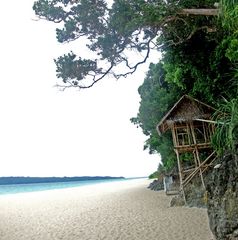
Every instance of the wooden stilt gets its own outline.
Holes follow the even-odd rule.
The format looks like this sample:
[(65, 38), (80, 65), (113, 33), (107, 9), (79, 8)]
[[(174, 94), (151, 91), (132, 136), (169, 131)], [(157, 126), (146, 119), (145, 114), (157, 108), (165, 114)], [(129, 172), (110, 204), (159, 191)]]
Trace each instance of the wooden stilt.
[(185, 204), (186, 206), (187, 202), (186, 204), (186, 198), (183, 185), (183, 179), (182, 168), (179, 156), (179, 153), (177, 149), (175, 149), (175, 152), (177, 157), (177, 161), (179, 173), (180, 183), (180, 190), (182, 193)]
[(195, 151), (197, 158), (197, 160), (199, 165), (199, 169), (201, 181), (204, 188), (206, 191), (206, 189), (205, 185), (202, 171), (201, 167), (201, 163), (198, 150), (196, 145), (195, 150)]
[(203, 167), (204, 167), (204, 169), (206, 168), (205, 164), (214, 157), (212, 161), (211, 162), (211, 163), (215, 161), (216, 157), (216, 155), (214, 158), (215, 152), (214, 150), (206, 159), (207, 160), (204, 160), (201, 164), (199, 169), (199, 167), (195, 168), (195, 170), (191, 172), (187, 178), (183, 180), (183, 187), (185, 187), (192, 179), (199, 171), (200, 168)]
[(205, 189), (206, 189), (204, 181), (201, 167), (201, 163), (199, 155), (199, 153), (197, 145), (196, 137), (195, 135), (193, 123), (191, 121), (190, 125), (191, 123), (191, 131), (193, 139), (195, 146), (195, 151), (196, 159), (198, 164), (200, 175), (201, 181), (204, 188)]
[[(204, 170), (205, 172), (208, 167), (212, 166), (212, 162), (214, 162), (215, 153), (213, 153), (203, 160), (201, 153), (206, 153), (206, 156), (212, 148), (211, 143), (211, 136), (213, 135), (215, 128), (215, 124), (219, 123), (211, 120), (211, 117), (215, 110), (215, 109), (208, 105), (203, 103), (198, 100), (186, 95), (185, 95), (180, 98), (168, 112), (161, 120), (157, 126), (157, 130), (160, 135), (165, 132), (169, 129), (171, 129), (173, 142), (177, 160), (180, 184), (180, 190), (183, 195), (186, 204), (185, 188), (189, 182), (193, 180), (195, 176), (200, 175), (202, 185), (205, 190), (205, 184), (203, 176)], [(191, 161), (191, 165), (188, 161), (188, 168), (185, 168), (181, 155), (184, 153), (192, 153), (195, 165)]]
[(171, 128), (173, 141), (174, 147), (177, 147), (178, 145), (175, 131), (174, 124)]
[(197, 157), (194, 149), (193, 154), (195, 165), (195, 167), (198, 167), (198, 164)]
[(188, 136), (189, 146), (191, 146), (191, 138), (189, 125), (190, 124), (186, 123), (187, 134)]

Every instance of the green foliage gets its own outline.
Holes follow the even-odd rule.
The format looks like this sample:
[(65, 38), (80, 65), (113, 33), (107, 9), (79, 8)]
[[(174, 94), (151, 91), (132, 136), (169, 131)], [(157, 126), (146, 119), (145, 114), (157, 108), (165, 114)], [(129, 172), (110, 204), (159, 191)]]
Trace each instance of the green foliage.
[[(163, 48), (169, 45), (182, 43), (188, 39), (198, 30), (203, 27), (204, 23), (211, 28), (213, 24), (213, 17), (203, 16), (188, 16), (180, 13), (182, 8), (192, 8), (211, 7), (215, 0), (190, 1), (186, 0), (179, 1), (173, 0), (166, 1), (162, 0), (115, 0), (109, 9), (107, 2), (103, 0), (79, 0), (75, 1), (71, 0), (39, 0), (34, 3), (33, 9), (36, 15), (44, 19), (57, 23), (61, 23), (59, 28), (56, 29), (57, 40), (62, 43), (76, 40), (83, 37), (88, 39), (87, 47), (92, 51), (96, 53), (95, 59), (84, 59), (82, 56), (73, 58), (68, 56), (74, 53), (66, 54), (58, 58), (55, 62), (57, 66), (57, 77), (62, 79), (66, 86), (74, 86), (80, 88), (87, 88), (92, 86), (108, 74), (112, 74), (115, 78), (125, 77), (136, 71), (139, 65), (144, 63), (148, 58), (152, 44), (158, 37), (159, 48)], [(183, 75), (182, 70), (178, 65), (174, 70), (171, 77), (175, 76), (178, 83)], [(131, 51), (135, 51), (140, 52), (142, 57), (136, 63), (129, 57)], [(120, 72), (117, 67), (119, 65), (127, 68), (124, 72)], [(75, 67), (76, 59), (81, 67)], [(97, 67), (88, 67), (88, 63), (92, 64)], [(73, 67), (74, 74), (70, 74)]]
[(221, 155), (226, 151), (237, 151), (238, 143), (238, 99), (237, 97), (228, 101), (224, 99), (224, 103), (220, 105), (220, 107), (215, 116), (217, 121), (217, 125), (215, 133), (212, 140), (213, 145), (219, 155)]
[[(139, 89), (141, 100), (139, 111), (137, 118), (137, 122), (142, 128), (145, 134), (149, 136), (144, 147), (149, 149), (151, 153), (159, 152), (162, 158), (163, 165), (165, 169), (172, 169), (176, 164), (176, 158), (173, 149), (172, 139), (169, 131), (161, 136), (156, 135), (155, 127), (164, 115), (178, 99), (181, 96), (186, 93), (204, 102), (214, 106), (227, 113), (218, 117), (227, 124), (219, 124), (213, 140), (214, 145), (218, 151), (221, 149), (230, 149), (236, 146), (238, 137), (237, 132), (237, 115), (238, 111), (236, 103), (237, 93), (237, 84), (238, 74), (237, 61), (238, 57), (237, 52), (237, 41), (238, 37), (237, 32), (237, 22), (236, 4), (222, 12), (225, 14), (215, 21), (209, 18), (194, 18), (190, 16), (186, 21), (187, 27), (183, 26), (184, 34), (183, 38), (185, 38), (189, 32), (189, 27), (198, 28), (186, 41), (179, 42), (181, 44), (171, 44), (171, 35), (174, 41), (179, 41), (179, 37), (173, 36), (176, 32), (169, 31), (165, 34), (161, 35), (157, 40), (158, 44), (163, 44), (162, 51), (163, 55), (161, 60), (158, 65), (151, 66), (143, 84)], [(182, 154), (181, 158), (185, 165), (194, 157), (189, 154)], [(193, 1), (188, 3), (202, 6), (207, 6), (215, 3), (209, 2)], [(226, 111), (221, 103), (225, 96), (230, 104), (226, 105)], [(208, 32), (206, 27), (200, 28), (197, 26), (207, 26), (212, 27), (215, 31)], [(179, 1), (187, 7), (188, 2), (184, 1)], [(191, 20), (194, 24), (189, 24)], [(177, 26), (176, 24), (169, 29)], [(181, 27), (177, 28), (181, 31)]]
[(230, 87), (228, 92), (222, 102), (220, 102), (218, 110), (215, 115), (214, 118), (217, 122), (216, 130), (212, 140), (213, 145), (219, 155), (221, 155), (226, 151), (237, 151), (238, 137), (238, 100), (237, 96), (238, 90), (238, 28), (238, 3), (234, 0), (221, 0), (222, 9), (222, 13), (220, 17), (222, 27), (223, 27), (226, 32), (226, 34), (217, 49), (217, 55), (219, 59), (222, 54), (231, 62), (231, 66), (230, 71), (226, 69), (229, 80)]
[[(222, 37), (220, 36), (220, 32), (209, 34), (202, 32), (198, 32), (187, 42), (178, 46), (172, 46), (165, 51), (163, 57), (164, 66), (167, 71), (165, 78), (167, 82), (172, 82), (192, 96), (216, 107), (217, 101), (222, 95), (226, 95), (227, 90), (230, 89), (230, 76), (227, 74), (233, 67), (232, 63), (226, 55), (226, 49), (222, 47)], [(216, 33), (217, 37), (214, 38)]]
[(226, 30), (230, 32), (237, 31), (238, 29), (238, 5), (236, 0), (221, 0), (220, 5), (221, 3), (222, 8), (221, 15), (222, 25)]
[(221, 24), (223, 28), (227, 31), (227, 35), (223, 40), (221, 44), (221, 48), (225, 49), (225, 55), (232, 63), (237, 64), (238, 64), (238, 3), (234, 3), (236, 2), (232, 0), (225, 0), (221, 1), (223, 3), (222, 14), (220, 17), (221, 19)]
[(153, 173), (150, 175), (149, 174), (149, 179), (161, 179), (162, 181), (164, 174), (165, 176), (166, 170), (166, 169), (163, 164), (159, 164), (157, 170)]
[(159, 175), (158, 171), (153, 172), (152, 174), (150, 174), (148, 178), (151, 179), (156, 179), (160, 176)]
[(142, 128), (144, 134), (148, 136), (148, 138), (145, 143), (145, 149), (149, 149), (149, 153), (154, 153), (158, 152), (160, 153), (164, 168), (168, 170), (172, 168), (176, 161), (176, 157), (173, 150), (173, 146), (171, 133), (168, 132), (159, 137), (155, 127), (158, 123), (158, 120), (161, 119), (168, 109), (172, 107), (175, 101), (177, 101), (182, 94), (182, 90), (173, 83), (169, 83), (165, 81), (166, 72), (162, 63), (161, 62), (157, 64), (151, 64), (148, 72), (143, 84), (139, 88), (138, 90), (141, 97), (139, 112), (136, 118), (132, 118), (131, 121)]
[[(60, 21), (65, 18), (66, 14), (62, 6), (59, 6), (55, 5), (56, 1), (43, 0), (34, 3), (33, 9), (37, 15), (44, 17), (50, 21), (56, 21), (54, 22)], [(63, 1), (58, 1), (61, 2)]]
[[(62, 56), (55, 60), (57, 71), (57, 77), (61, 78), (66, 86), (75, 86), (81, 88), (89, 88), (108, 74), (112, 75), (116, 78), (125, 77), (137, 70), (138, 66), (146, 61), (149, 55), (152, 44), (162, 51), (162, 58), (158, 64), (151, 64), (144, 82), (138, 91), (141, 97), (140, 107), (137, 116), (131, 119), (132, 122), (141, 127), (144, 133), (148, 138), (145, 143), (145, 149), (149, 149), (150, 153), (160, 153), (164, 169), (173, 169), (176, 161), (170, 132), (158, 137), (155, 127), (163, 116), (183, 94), (188, 94), (216, 107), (220, 106), (223, 98), (227, 98), (228, 109), (225, 115), (220, 116), (224, 123), (220, 128), (224, 128), (216, 133), (218, 137), (216, 141), (218, 148), (222, 147), (220, 140), (225, 140), (225, 148), (234, 147), (236, 136), (236, 115), (237, 107), (236, 103), (237, 93), (237, 85), (238, 69), (237, 65), (238, 53), (238, 5), (236, 0), (222, 0), (219, 7), (220, 17), (201, 15), (181, 14), (181, 9), (214, 8), (215, 0), (167, 0), (115, 0), (110, 9), (105, 0), (39, 0), (34, 3), (33, 9), (38, 17), (60, 24), (61, 28), (56, 29), (57, 38), (60, 43), (74, 41), (82, 37), (89, 39), (87, 47), (98, 55), (93, 59), (84, 59), (71, 52)], [(142, 59), (138, 59), (136, 65), (129, 57), (132, 51), (140, 52)], [(128, 67), (123, 73), (117, 71), (118, 66)], [(185, 160), (189, 158), (185, 156)]]
[(57, 77), (58, 77), (62, 78), (64, 82), (67, 82), (68, 78), (74, 79), (78, 80), (71, 82), (75, 85), (77, 85), (79, 81), (80, 81), (91, 71), (96, 71), (97, 67), (97, 65), (95, 61), (82, 59), (79, 57), (79, 59), (76, 59), (76, 55), (71, 52), (69, 54), (59, 57), (58, 60), (55, 60), (57, 68)]
[(193, 154), (191, 152), (187, 152), (180, 155), (180, 157), (181, 161), (186, 162), (191, 162), (191, 160), (195, 159), (193, 158)]

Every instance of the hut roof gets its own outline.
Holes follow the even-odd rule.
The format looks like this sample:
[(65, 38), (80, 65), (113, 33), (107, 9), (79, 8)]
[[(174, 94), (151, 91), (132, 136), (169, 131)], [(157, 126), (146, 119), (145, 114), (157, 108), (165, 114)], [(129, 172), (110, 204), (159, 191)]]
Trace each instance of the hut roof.
[(183, 95), (174, 105), (161, 120), (157, 126), (157, 130), (159, 134), (163, 133), (169, 129), (171, 124), (175, 122), (186, 122), (193, 121), (199, 119), (209, 120), (211, 117), (212, 113), (216, 110), (212, 107), (198, 100), (187, 95)]

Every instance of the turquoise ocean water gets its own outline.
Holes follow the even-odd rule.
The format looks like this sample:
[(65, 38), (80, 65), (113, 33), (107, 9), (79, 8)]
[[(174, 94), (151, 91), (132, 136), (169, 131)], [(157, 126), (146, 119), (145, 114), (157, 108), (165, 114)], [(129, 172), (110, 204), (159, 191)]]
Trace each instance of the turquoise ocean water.
[(130, 179), (107, 179), (103, 180), (91, 180), (83, 181), (67, 182), (63, 182), (43, 183), (23, 184), (22, 184), (0, 185), (0, 195), (11, 194), (21, 193), (28, 192), (43, 191), (48, 190), (59, 189), (77, 187), (90, 185), (103, 183), (110, 182), (114, 182), (132, 180)]

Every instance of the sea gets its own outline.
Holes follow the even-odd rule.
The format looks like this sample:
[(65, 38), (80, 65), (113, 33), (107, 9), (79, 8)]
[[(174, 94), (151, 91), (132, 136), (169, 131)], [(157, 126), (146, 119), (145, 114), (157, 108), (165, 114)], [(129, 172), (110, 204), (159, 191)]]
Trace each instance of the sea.
[(104, 183), (123, 181), (128, 181), (134, 179), (139, 179), (137, 178), (123, 178), (121, 179), (113, 179), (93, 180), (76, 181), (68, 182), (58, 182), (44, 183), (14, 184), (4, 185), (0, 185), (0, 195), (13, 194), (31, 192), (42, 191), (58, 189), (70, 188), (79, 187)]

